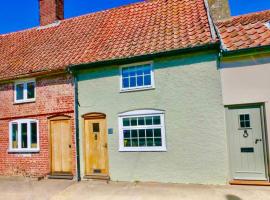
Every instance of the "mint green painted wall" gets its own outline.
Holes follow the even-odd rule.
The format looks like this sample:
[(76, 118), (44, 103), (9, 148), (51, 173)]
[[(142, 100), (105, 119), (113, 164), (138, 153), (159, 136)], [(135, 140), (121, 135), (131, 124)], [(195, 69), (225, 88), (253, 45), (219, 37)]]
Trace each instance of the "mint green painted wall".
[[(108, 135), (108, 141), (110, 176), (112, 180), (127, 181), (151, 181), (164, 182), (187, 183), (226, 184), (228, 175), (228, 157), (226, 141), (224, 114), (224, 108), (222, 104), (220, 76), (216, 66), (216, 55), (210, 52), (206, 54), (192, 54), (164, 59), (154, 59), (155, 89), (151, 90), (122, 93), (120, 93), (119, 66), (111, 66), (95, 69), (85, 71), (78, 74), (78, 79), (79, 101), (80, 105), (79, 112), (80, 115), (91, 112), (104, 112), (107, 116), (108, 128), (113, 128), (114, 132), (112, 135)], [(165, 110), (165, 116), (167, 148), (167, 152), (119, 152), (118, 127), (118, 113), (130, 110), (138, 109), (149, 108)], [(80, 117), (80, 127), (81, 147), (83, 142), (82, 135), (82, 130), (83, 122)], [(81, 165), (82, 174), (84, 171), (84, 162), (82, 158)], [(83, 155), (82, 147), (81, 149), (81, 155)]]

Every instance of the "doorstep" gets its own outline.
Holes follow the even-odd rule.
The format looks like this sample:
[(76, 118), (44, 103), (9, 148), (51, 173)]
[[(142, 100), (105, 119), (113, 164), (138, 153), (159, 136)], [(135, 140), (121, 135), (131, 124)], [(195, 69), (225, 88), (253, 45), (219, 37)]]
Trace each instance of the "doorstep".
[(234, 185), (243, 185), (258, 186), (270, 186), (270, 182), (268, 181), (264, 181), (248, 180), (233, 180), (229, 182), (229, 184)]
[(110, 179), (111, 178), (107, 175), (86, 175), (85, 174), (84, 179), (99, 180), (109, 181)]
[(72, 174), (58, 173), (54, 173), (47, 176), (48, 179), (62, 179), (69, 180), (73, 180), (74, 176)]

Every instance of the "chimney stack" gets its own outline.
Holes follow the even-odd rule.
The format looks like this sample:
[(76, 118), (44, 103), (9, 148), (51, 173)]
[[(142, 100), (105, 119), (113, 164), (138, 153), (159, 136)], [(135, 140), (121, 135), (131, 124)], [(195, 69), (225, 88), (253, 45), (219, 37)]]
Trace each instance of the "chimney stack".
[(64, 18), (64, 0), (39, 0), (39, 4), (40, 20), (40, 26), (44, 26), (50, 24), (51, 24), (59, 20), (63, 20)]
[(230, 18), (230, 11), (229, 0), (208, 0), (208, 2), (212, 17), (214, 21)]

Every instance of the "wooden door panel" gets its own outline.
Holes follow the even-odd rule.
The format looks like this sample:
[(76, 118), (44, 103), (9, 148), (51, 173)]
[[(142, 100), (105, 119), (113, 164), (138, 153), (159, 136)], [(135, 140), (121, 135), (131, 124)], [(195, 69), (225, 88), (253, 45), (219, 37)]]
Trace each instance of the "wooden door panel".
[(59, 133), (61, 129), (59, 122), (55, 121), (54, 120), (51, 124), (51, 130), (52, 148), (52, 170), (53, 172), (57, 172), (61, 171), (62, 167), (61, 156), (61, 145), (59, 145), (61, 142), (61, 135), (57, 133)]
[(72, 170), (72, 156), (71, 141), (70, 125), (70, 121), (68, 120), (63, 120), (61, 124), (61, 144), (62, 150), (61, 148), (62, 154), (62, 171), (65, 172), (71, 172)]
[(52, 121), (50, 122), (51, 132), (51, 166), (52, 173), (71, 173), (72, 171), (72, 151), (71, 146), (72, 140), (71, 135), (70, 120), (55, 120), (57, 121)]
[(106, 124), (106, 120), (104, 119), (87, 119), (89, 120), (85, 120), (85, 128), (84, 132), (85, 142), (85, 171), (86, 175), (100, 174), (104, 175), (108, 175), (108, 164), (107, 139)]

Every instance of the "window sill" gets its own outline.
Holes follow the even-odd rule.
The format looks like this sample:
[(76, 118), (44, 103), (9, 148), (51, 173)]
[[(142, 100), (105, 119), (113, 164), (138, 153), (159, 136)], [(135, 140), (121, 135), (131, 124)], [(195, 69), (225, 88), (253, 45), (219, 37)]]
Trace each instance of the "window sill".
[(149, 90), (153, 90), (156, 88), (152, 86), (150, 87), (146, 87), (136, 88), (126, 89), (122, 89), (121, 88), (120, 93), (132, 92), (141, 91)]
[(119, 148), (119, 152), (165, 152), (168, 150), (164, 147), (159, 147), (161, 148)]
[(30, 149), (24, 150), (25, 149), (21, 150), (23, 149), (17, 150), (10, 149), (9, 148), (8, 153), (39, 153), (40, 151), (40, 149), (37, 149), (29, 150)]
[(19, 104), (32, 103), (33, 103), (37, 100), (35, 99), (30, 99), (32, 100), (28, 100), (16, 101), (13, 103), (14, 105)]

